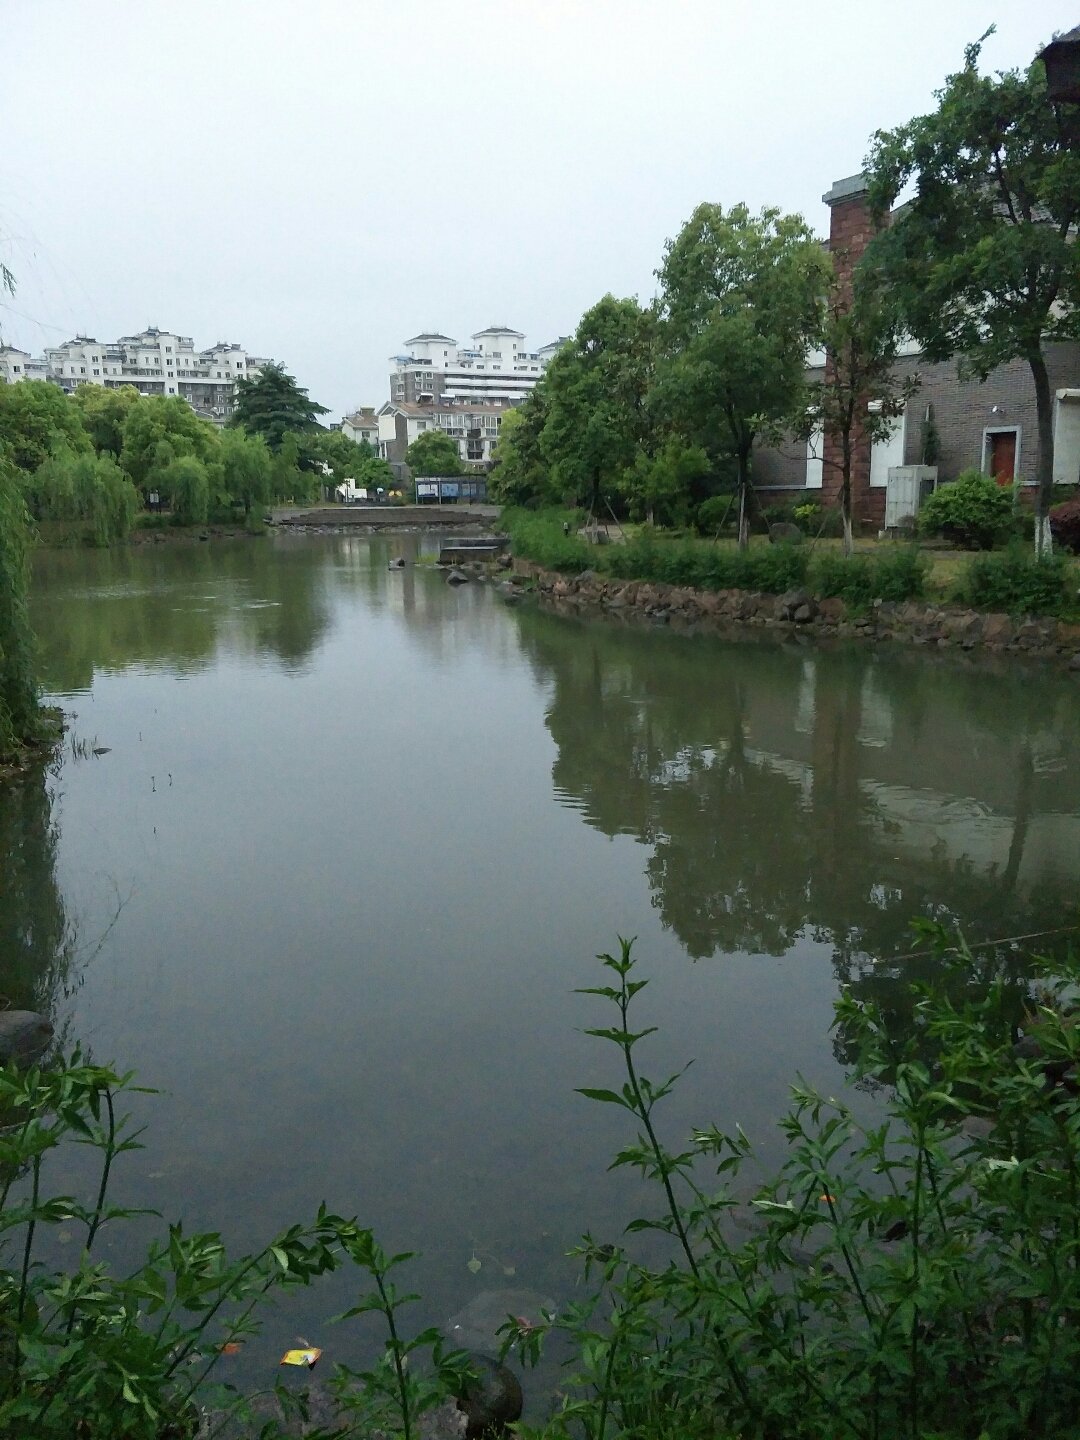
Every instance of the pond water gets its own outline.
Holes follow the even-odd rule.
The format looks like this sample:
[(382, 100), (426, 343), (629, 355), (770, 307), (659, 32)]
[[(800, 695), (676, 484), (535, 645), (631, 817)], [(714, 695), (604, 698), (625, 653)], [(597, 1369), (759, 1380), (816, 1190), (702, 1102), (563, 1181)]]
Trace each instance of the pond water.
[[(743, 1125), (769, 1166), (783, 1153), (773, 1127), (796, 1072), (833, 1092), (851, 1068), (845, 1037), (829, 1032), (839, 984), (882, 1001), (898, 1028), (911, 1010), (906, 984), (930, 965), (908, 925), (917, 912), (960, 923), (972, 943), (1061, 926), (1080, 882), (1080, 708), (1076, 678), (1041, 669), (898, 651), (741, 642), (506, 606), (483, 584), (452, 588), (429, 566), (388, 570), (388, 558), (432, 547), (417, 537), (273, 536), (260, 540), (37, 556), (33, 610), (47, 688), (73, 716), (62, 765), (42, 784), (0, 798), (0, 986), (16, 1003), (49, 1005), (65, 1036), (161, 1092), (136, 1102), (147, 1149), (123, 1161), (115, 1197), (251, 1246), (325, 1202), (374, 1226), (387, 1246), (421, 1250), (413, 1275), (425, 1318), (441, 1320), (489, 1288), (522, 1287), (559, 1301), (571, 1297), (575, 1268), (564, 1256), (585, 1229), (612, 1240), (643, 1202), (635, 1178), (606, 1166), (628, 1134), (619, 1112), (575, 1096), (574, 1087), (618, 1081), (617, 1052), (581, 1032), (607, 1020), (598, 1002), (573, 993), (600, 980), (595, 956), (631, 934), (650, 986), (638, 1003), (642, 1022), (658, 1024), (642, 1063), (657, 1078), (695, 1058), (661, 1122), (673, 1142), (695, 1124)], [(337, 1280), (273, 1318), (263, 1360), (296, 1334), (330, 1345), (324, 1319), (350, 1299)], [(986, 949), (979, 973), (1009, 961)]]

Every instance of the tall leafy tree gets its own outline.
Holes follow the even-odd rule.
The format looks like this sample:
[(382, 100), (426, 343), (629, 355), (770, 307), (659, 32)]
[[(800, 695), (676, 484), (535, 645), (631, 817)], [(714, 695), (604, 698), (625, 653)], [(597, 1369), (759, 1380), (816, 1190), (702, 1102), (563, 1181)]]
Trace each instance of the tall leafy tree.
[(118, 460), (123, 447), (124, 427), (132, 410), (143, 403), (143, 398), (134, 386), (126, 385), (113, 389), (97, 385), (81, 385), (74, 392), (72, 400), (97, 454), (107, 454)]
[(522, 404), (508, 411), (502, 418), (488, 482), (489, 494), (501, 504), (524, 506), (553, 503), (557, 498), (552, 489), (548, 470), (541, 448), (541, 438), (548, 414), (545, 383), (542, 379), (530, 392)]
[(77, 410), (61, 389), (46, 381), (26, 381), (12, 385), (0, 385), (0, 437), (14, 463), (23, 471), (32, 472), (49, 456), (65, 449), (73, 453), (90, 453), (92, 447)]
[(647, 404), (653, 373), (655, 323), (652, 310), (643, 310), (635, 299), (618, 299), (609, 294), (585, 313), (572, 339), (561, 347), (545, 374), (544, 385), (547, 414), (539, 444), (557, 490), (599, 515), (607, 497), (621, 489), (625, 475), (633, 469), (651, 433)]
[(835, 441), (835, 451), (822, 458), (838, 472), (844, 551), (852, 554), (852, 477), (855, 449), (860, 437), (871, 443), (886, 436), (919, 384), (917, 376), (900, 374), (896, 367), (900, 347), (905, 337), (901, 318), (892, 294), (883, 290), (878, 273), (867, 266), (857, 266), (851, 286), (834, 281), (827, 303), (822, 337), (828, 359), (824, 379), (808, 388), (807, 405), (794, 429), (807, 440), (816, 430)]
[(1049, 102), (1043, 63), (991, 76), (980, 74), (978, 66), (984, 38), (966, 49), (964, 68), (947, 78), (934, 111), (875, 137), (867, 164), (873, 210), (882, 221), (903, 190), (914, 184), (914, 197), (871, 243), (877, 265), (900, 297), (908, 325), (931, 361), (959, 357), (962, 370), (983, 380), (1003, 362), (1025, 360), (1033, 377), (1037, 409), (1037, 551), (1048, 549), (1053, 466), (1053, 402), (1044, 348), (1048, 341), (1080, 338), (1080, 258), (1075, 241), (1080, 218), (1080, 105)]
[(414, 476), (453, 476), (463, 473), (458, 444), (454, 439), (440, 431), (434, 430), (420, 433), (406, 450), (406, 462)]
[(225, 430), (220, 437), (220, 454), (223, 488), (228, 501), (243, 504), (245, 514), (250, 514), (253, 509), (265, 504), (270, 498), (272, 479), (272, 456), (262, 437), (247, 434), (239, 430)]
[(821, 303), (828, 286), (828, 258), (802, 218), (766, 208), (755, 216), (742, 204), (725, 212), (719, 204), (700, 204), (674, 241), (668, 241), (659, 275), (661, 356), (658, 396), (659, 407), (692, 444), (701, 446), (716, 465), (733, 458), (737, 469), (740, 545), (747, 545), (752, 452), (755, 443), (777, 441), (804, 394), (806, 353), (821, 329)]
[(176, 458), (190, 455), (208, 466), (217, 460), (220, 447), (219, 433), (210, 423), (199, 418), (181, 397), (148, 397), (132, 408), (124, 424), (120, 463), (138, 488), (145, 489), (154, 484), (161, 488), (159, 472)]
[(306, 390), (279, 364), (267, 364), (253, 379), (241, 378), (236, 384), (236, 402), (231, 423), (263, 438), (273, 452), (280, 451), (286, 433), (301, 433), (319, 428), (317, 417), (329, 413), (327, 408), (310, 399)]

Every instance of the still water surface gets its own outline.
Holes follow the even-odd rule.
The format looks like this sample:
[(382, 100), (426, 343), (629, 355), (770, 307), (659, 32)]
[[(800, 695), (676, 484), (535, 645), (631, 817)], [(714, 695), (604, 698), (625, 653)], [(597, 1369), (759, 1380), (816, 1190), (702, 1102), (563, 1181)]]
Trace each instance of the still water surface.
[[(47, 785), (2, 802), (0, 931), (9, 992), (52, 1006), (68, 1037), (162, 1092), (139, 1106), (148, 1148), (125, 1163), (117, 1196), (250, 1246), (324, 1201), (373, 1225), (389, 1247), (421, 1249), (415, 1280), (437, 1321), (488, 1287), (523, 1286), (555, 1300), (570, 1298), (574, 1270), (563, 1256), (585, 1228), (614, 1240), (640, 1200), (634, 1179), (605, 1169), (625, 1133), (618, 1112), (576, 1097), (573, 1087), (617, 1081), (617, 1052), (580, 1032), (607, 1017), (574, 988), (599, 982), (594, 955), (630, 934), (652, 983), (640, 1001), (642, 1022), (659, 1024), (645, 1066), (655, 1078), (696, 1057), (665, 1117), (673, 1141), (696, 1123), (742, 1124), (771, 1165), (782, 1154), (772, 1128), (796, 1071), (832, 1092), (850, 1068), (844, 1037), (829, 1033), (839, 983), (882, 1001), (902, 1028), (910, 978), (926, 970), (907, 925), (916, 912), (957, 920), (973, 942), (1057, 925), (1080, 888), (1080, 710), (1075, 679), (1042, 669), (986, 668), (921, 654), (727, 642), (505, 606), (482, 584), (451, 589), (432, 569), (387, 570), (391, 554), (416, 555), (418, 538), (269, 537), (265, 541), (37, 556), (34, 608), (47, 687), (73, 713), (72, 738), (109, 752), (66, 757)], [(269, 1349), (295, 1332), (327, 1344), (324, 1317), (348, 1301), (333, 1284), (272, 1322)]]

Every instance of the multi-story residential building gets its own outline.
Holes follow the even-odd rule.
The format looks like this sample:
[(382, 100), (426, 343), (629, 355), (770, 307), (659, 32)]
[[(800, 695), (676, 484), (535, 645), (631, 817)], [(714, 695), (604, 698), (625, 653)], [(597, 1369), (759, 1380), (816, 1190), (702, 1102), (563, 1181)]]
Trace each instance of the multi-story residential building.
[(485, 402), (433, 405), (390, 401), (379, 409), (379, 454), (400, 469), (404, 465), (407, 448), (419, 435), (431, 430), (444, 432), (457, 442), (461, 461), (471, 465), (485, 465), (490, 463), (503, 415), (512, 407), (509, 403)]
[(357, 443), (367, 442), (377, 454), (379, 450), (379, 420), (374, 407), (360, 407), (355, 411), (343, 417), (338, 427), (347, 438)]
[[(920, 465), (932, 425), (936, 438), (938, 480), (947, 482), (966, 469), (980, 469), (1006, 484), (1034, 485), (1037, 425), (1034, 383), (1027, 363), (1015, 360), (998, 368), (984, 381), (961, 378), (955, 362), (926, 362), (913, 342), (904, 346), (896, 367), (902, 374), (918, 373), (920, 388), (885, 436), (872, 442), (858, 426), (853, 440), (852, 507), (855, 518), (871, 528), (883, 525), (890, 468)], [(812, 498), (835, 504), (840, 484), (838, 438), (816, 432), (807, 443), (795, 442), (755, 452), (754, 483), (763, 503), (792, 498)], [(1054, 481), (1061, 485), (1080, 481), (1080, 342), (1059, 342), (1044, 346), (1054, 398)], [(822, 199), (830, 210), (830, 245), (841, 280), (857, 264), (873, 234), (865, 175), (838, 180)], [(824, 376), (827, 356), (821, 352), (808, 356), (808, 379)]]
[[(428, 430), (442, 431), (458, 442), (461, 461), (474, 466), (490, 464), (503, 413), (522, 402), (538, 382), (566, 337), (561, 337), (535, 351), (527, 350), (523, 333), (504, 326), (492, 326), (473, 335), (470, 347), (460, 347), (453, 337), (427, 331), (406, 341), (407, 352), (391, 357), (390, 382), (391, 399), (378, 410), (379, 454), (400, 469), (404, 466), (406, 449), (418, 435)], [(349, 434), (344, 420), (341, 428)]]
[(456, 339), (437, 333), (422, 333), (406, 341), (407, 352), (391, 357), (390, 401), (412, 404), (451, 404), (483, 402), (519, 404), (536, 384), (563, 340), (556, 340), (536, 351), (526, 350), (524, 333), (502, 326), (492, 326), (473, 335), (471, 347), (459, 347)]
[(216, 423), (223, 424), (234, 409), (236, 380), (256, 376), (268, 360), (250, 354), (237, 344), (222, 342), (197, 352), (190, 337), (153, 328), (106, 343), (81, 334), (45, 351), (44, 359), (37, 360), (9, 347), (0, 350), (0, 378), (10, 382), (25, 378), (46, 378), (70, 393), (83, 384), (97, 384), (111, 389), (130, 384), (145, 395), (180, 395), (200, 415)]

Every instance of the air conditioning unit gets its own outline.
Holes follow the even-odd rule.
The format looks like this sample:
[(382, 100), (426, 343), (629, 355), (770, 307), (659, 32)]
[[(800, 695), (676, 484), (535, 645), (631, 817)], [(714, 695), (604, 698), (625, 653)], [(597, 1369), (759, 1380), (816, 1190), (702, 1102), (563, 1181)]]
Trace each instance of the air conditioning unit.
[(914, 529), (916, 517), (923, 501), (936, 488), (938, 481), (937, 466), (913, 465), (890, 467), (887, 474), (884, 525), (884, 534), (910, 534)]

